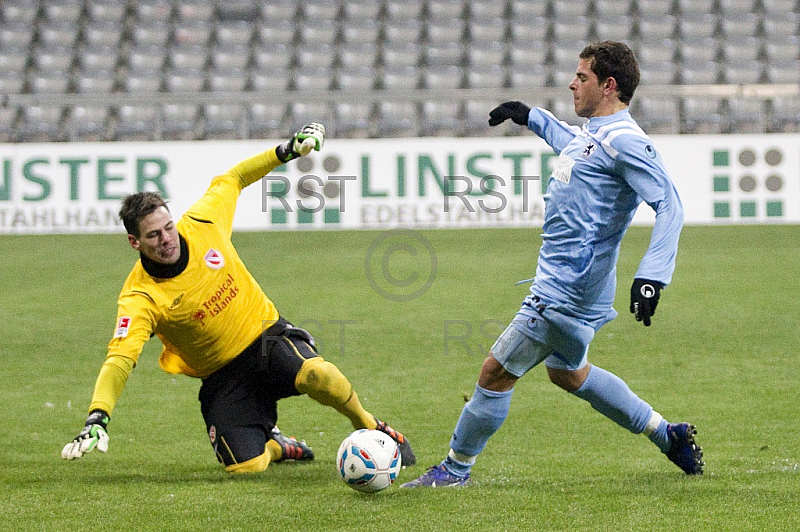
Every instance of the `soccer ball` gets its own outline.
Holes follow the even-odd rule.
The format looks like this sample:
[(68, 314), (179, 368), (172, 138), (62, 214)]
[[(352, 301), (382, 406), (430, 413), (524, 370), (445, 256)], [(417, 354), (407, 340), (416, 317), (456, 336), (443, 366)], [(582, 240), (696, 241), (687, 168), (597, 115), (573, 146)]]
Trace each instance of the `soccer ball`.
[(401, 468), (401, 460), (399, 450), (395, 441), (385, 433), (375, 430), (361, 429), (352, 433), (341, 443), (337, 455), (337, 469), (344, 482), (353, 489), (361, 492), (372, 493), (386, 489), (395, 481)]

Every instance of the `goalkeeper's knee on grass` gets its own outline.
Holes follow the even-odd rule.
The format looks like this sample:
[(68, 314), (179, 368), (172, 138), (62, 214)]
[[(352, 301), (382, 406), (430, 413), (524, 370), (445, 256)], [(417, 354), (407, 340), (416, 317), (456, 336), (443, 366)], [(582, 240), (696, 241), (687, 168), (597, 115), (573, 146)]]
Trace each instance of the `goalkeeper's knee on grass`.
[(350, 419), (355, 428), (374, 428), (375, 424), (374, 417), (363, 408), (357, 395), (348, 379), (343, 375), (335, 365), (319, 357), (306, 359), (297, 375), (295, 382), (296, 389), (301, 393), (307, 395), (321, 404), (332, 407)]

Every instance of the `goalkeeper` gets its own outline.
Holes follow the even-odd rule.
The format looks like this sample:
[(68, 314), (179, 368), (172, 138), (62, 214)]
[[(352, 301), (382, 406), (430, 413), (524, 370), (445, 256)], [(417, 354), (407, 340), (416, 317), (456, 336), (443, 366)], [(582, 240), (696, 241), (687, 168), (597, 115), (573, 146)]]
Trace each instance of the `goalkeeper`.
[(311, 334), (285, 320), (245, 267), (231, 243), (232, 226), (237, 200), (243, 188), (255, 182), (277, 166), (323, 147), (325, 131), (323, 125), (312, 123), (301, 129), (285, 143), (237, 163), (230, 171), (213, 179), (207, 192), (175, 223), (163, 199), (154, 192), (140, 192), (124, 198), (120, 213), (131, 247), (141, 255), (126, 280), (119, 296), (116, 327), (97, 379), (85, 426), (78, 436), (64, 446), (61, 454), (64, 459), (77, 459), (96, 448), (105, 453), (110, 445), (106, 426), (146, 341), (154, 334), (164, 343), (159, 366), (167, 372), (202, 378), (199, 398), (209, 437), (217, 458), (230, 473), (263, 472), (272, 461), (313, 459), (313, 452), (305, 443), (282, 435), (276, 426), (278, 399), (303, 394), (344, 414), (355, 428), (377, 429), (389, 434), (399, 445), (404, 466), (416, 462), (407, 438), (367, 412), (347, 378), (332, 364), (318, 355)]

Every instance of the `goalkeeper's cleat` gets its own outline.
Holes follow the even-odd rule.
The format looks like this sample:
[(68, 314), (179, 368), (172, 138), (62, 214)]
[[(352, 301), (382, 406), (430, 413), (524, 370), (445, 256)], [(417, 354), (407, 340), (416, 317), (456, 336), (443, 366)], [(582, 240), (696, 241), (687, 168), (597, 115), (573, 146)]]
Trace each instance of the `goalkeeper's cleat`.
[(465, 476), (460, 476), (453, 473), (448, 470), (440, 463), (439, 465), (430, 467), (427, 472), (416, 479), (408, 482), (401, 485), (401, 488), (407, 488), (428, 487), (432, 488), (445, 487), (451, 487), (466, 486), (469, 482), (470, 476), (468, 472)]
[(375, 418), (377, 425), (375, 430), (380, 431), (388, 435), (397, 443), (401, 458), (402, 466), (413, 466), (416, 462), (416, 457), (407, 438), (403, 434), (389, 426), (386, 423)]
[(695, 440), (696, 429), (694, 425), (687, 423), (670, 423), (667, 427), (667, 434), (670, 441), (670, 448), (666, 454), (669, 459), (684, 471), (687, 475), (698, 475), (702, 474), (704, 465), (702, 448), (698, 446)]
[(310, 461), (314, 459), (314, 454), (312, 449), (303, 441), (299, 441), (292, 437), (284, 436), (278, 428), (274, 427), (271, 432), (272, 438), (280, 445), (282, 452), (281, 457), (272, 462), (280, 462), (285, 460)]

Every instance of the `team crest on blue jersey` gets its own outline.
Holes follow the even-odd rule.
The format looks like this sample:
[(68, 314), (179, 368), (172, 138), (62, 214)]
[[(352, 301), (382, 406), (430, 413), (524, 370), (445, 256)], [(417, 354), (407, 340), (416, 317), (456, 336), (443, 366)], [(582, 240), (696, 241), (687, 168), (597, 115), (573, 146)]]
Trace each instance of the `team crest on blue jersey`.
[(595, 150), (596, 149), (596, 145), (592, 142), (590, 142), (584, 149), (582, 153), (582, 157), (585, 158), (589, 158)]

